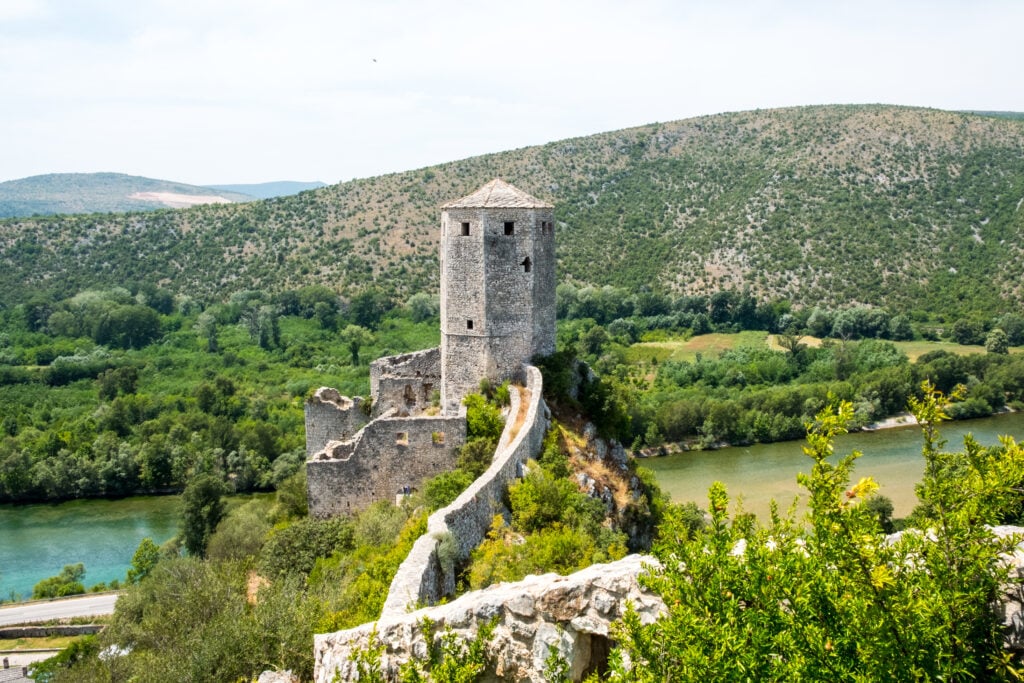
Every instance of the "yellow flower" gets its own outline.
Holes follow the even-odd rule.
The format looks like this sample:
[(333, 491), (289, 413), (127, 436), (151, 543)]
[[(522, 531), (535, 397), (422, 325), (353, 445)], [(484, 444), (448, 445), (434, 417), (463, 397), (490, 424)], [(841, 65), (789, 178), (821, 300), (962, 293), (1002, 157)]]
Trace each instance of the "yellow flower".
[(872, 568), (871, 573), (871, 582), (875, 588), (883, 588), (893, 582), (893, 577), (887, 566), (879, 565)]

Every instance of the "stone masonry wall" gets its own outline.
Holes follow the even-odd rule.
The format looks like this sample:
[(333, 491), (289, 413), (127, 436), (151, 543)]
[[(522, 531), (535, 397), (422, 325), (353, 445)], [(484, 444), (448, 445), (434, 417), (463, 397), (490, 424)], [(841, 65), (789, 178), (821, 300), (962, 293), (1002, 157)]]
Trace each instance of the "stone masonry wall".
[[(504, 512), (502, 504), (508, 485), (522, 474), (522, 463), (539, 454), (550, 417), (542, 398), (542, 378), (538, 368), (530, 366), (526, 368), (528, 403), (522, 406), (519, 391), (510, 391), (512, 401), (508, 417), (491, 466), (450, 505), (435, 512), (429, 517), (427, 533), (420, 537), (399, 569), (392, 583), (382, 611), (382, 617), (405, 614), (410, 605), (435, 603), (444, 596), (454, 593), (455, 577), (441, 565), (437, 550), (439, 543), (449, 533), (456, 541), (458, 560), (465, 560), (485, 537), (495, 513)], [(516, 432), (517, 417), (522, 409), (526, 411), (526, 418)]]
[(464, 408), (461, 414), (452, 416), (382, 417), (369, 423), (351, 439), (343, 442), (333, 441), (307, 461), (307, 485), (310, 515), (319, 518), (354, 513), (379, 500), (393, 500), (396, 493), (406, 486), (419, 487), (424, 480), (455, 468), (458, 448), (465, 442), (466, 428)]
[(306, 454), (307, 460), (326, 446), (329, 441), (349, 439), (365, 425), (369, 419), (362, 409), (363, 399), (360, 397), (352, 398), (341, 396), (335, 388), (321, 387), (305, 404)]
[(372, 414), (376, 417), (394, 409), (401, 415), (409, 415), (419, 413), (431, 406), (434, 393), (441, 390), (441, 360), (440, 347), (428, 350), (386, 357), (374, 361), (370, 366), (371, 395), (374, 401)]
[[(569, 680), (578, 681), (606, 666), (611, 645), (610, 626), (622, 616), (630, 602), (644, 623), (651, 623), (665, 610), (661, 599), (642, 588), (636, 579), (647, 563), (656, 563), (652, 558), (633, 555), (613, 563), (592, 566), (566, 577), (549, 574), (528, 577), (521, 582), (497, 584), (462, 596), (447, 604), (416, 611), (385, 615), (378, 621), (345, 631), (314, 636), (315, 683), (356, 680), (356, 671), (350, 658), (357, 649), (365, 649), (373, 636), (386, 647), (382, 657), (382, 670), (387, 680), (397, 680), (398, 666), (426, 651), (426, 640), (447, 627), (464, 640), (475, 638), (480, 624), (495, 621), (495, 629), (487, 645), (488, 660), (493, 664), (481, 679), (544, 683), (544, 668), (551, 646), (569, 666)], [(425, 634), (421, 627), (425, 617), (435, 622), (434, 634)]]
[[(467, 392), (474, 391), (481, 377), (485, 376), (496, 382), (511, 378), (537, 353), (552, 353), (555, 342), (555, 286), (553, 211), (549, 208), (449, 208), (442, 215), (441, 267), (441, 318), (443, 378), (442, 405), (446, 408), (458, 405)], [(469, 225), (468, 235), (463, 233), (462, 224)]]

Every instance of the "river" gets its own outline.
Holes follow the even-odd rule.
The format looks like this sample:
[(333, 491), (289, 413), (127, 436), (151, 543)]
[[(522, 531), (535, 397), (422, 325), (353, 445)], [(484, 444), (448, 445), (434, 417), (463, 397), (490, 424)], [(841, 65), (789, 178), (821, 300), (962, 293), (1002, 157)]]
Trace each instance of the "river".
[(44, 578), (58, 574), (64, 565), (83, 562), (86, 570), (84, 584), (88, 586), (117, 579), (123, 581), (134, 552), (142, 538), (149, 537), (159, 544), (173, 537), (177, 531), (180, 496), (148, 496), (111, 500), (77, 500), (56, 504), (0, 505), (0, 598), (7, 600), (13, 597), (30, 598), (35, 583)]
[[(640, 461), (642, 465), (654, 471), (660, 486), (675, 502), (696, 501), (701, 508), (707, 508), (707, 490), (715, 480), (725, 483), (733, 504), (738, 496), (743, 498), (743, 509), (765, 519), (772, 499), (776, 500), (783, 511), (802, 490), (796, 483), (797, 472), (810, 473), (811, 459), (802, 452), (803, 440), (706, 451), (694, 451)], [(862, 476), (872, 476), (880, 485), (880, 492), (893, 500), (895, 517), (908, 515), (917, 503), (914, 487), (923, 474), (924, 462), (921, 453), (921, 431), (917, 426), (848, 434), (836, 440), (836, 454), (844, 454), (857, 449), (864, 454), (855, 464), (854, 481)], [(982, 444), (997, 445), (999, 435), (1011, 435), (1019, 442), (1024, 441), (1024, 413), (1014, 413), (973, 420), (943, 423), (940, 433), (947, 441), (946, 451), (962, 450), (962, 437), (969, 432)]]
[[(63, 503), (0, 507), (0, 598), (29, 597), (35, 582), (58, 573), (65, 564), (85, 563), (87, 585), (124, 578), (135, 549), (143, 537), (151, 537), (159, 544), (176, 534), (180, 496), (162, 496), (106, 500), (80, 500)], [(684, 453), (641, 462), (656, 473), (659, 484), (675, 501), (695, 500), (705, 508), (707, 489), (714, 480), (724, 481), (732, 497), (742, 495), (745, 509), (764, 517), (773, 498), (785, 507), (799, 492), (795, 474), (809, 470), (810, 459), (801, 452), (802, 442), (796, 441)], [(881, 484), (881, 492), (893, 499), (896, 517), (908, 514), (916, 503), (913, 487), (923, 472), (920, 431), (917, 426), (846, 435), (837, 441), (837, 454), (860, 449), (864, 454), (856, 465), (856, 477), (871, 475)], [(994, 445), (1002, 433), (1024, 441), (1024, 412), (982, 419), (944, 424), (942, 431), (950, 449), (959, 449), (964, 434), (971, 431), (980, 442)]]

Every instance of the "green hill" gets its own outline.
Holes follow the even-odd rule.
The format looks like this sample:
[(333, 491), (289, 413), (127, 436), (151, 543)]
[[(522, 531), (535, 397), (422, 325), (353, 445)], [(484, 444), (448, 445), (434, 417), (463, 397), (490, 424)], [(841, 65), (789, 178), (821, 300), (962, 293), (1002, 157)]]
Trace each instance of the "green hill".
[(34, 176), (0, 183), (0, 218), (59, 214), (144, 211), (165, 208), (177, 208), (218, 201), (225, 203), (251, 201), (254, 196), (234, 191), (223, 190), (115, 173), (66, 173)]
[(41, 291), (66, 296), (86, 287), (149, 281), (200, 298), (220, 298), (242, 289), (281, 290), (322, 282), (348, 295), (374, 282), (399, 297), (436, 285), (439, 206), (498, 176), (557, 205), (560, 281), (695, 293), (743, 287), (762, 297), (786, 297), (802, 305), (865, 303), (941, 312), (1018, 310), (1024, 289), (1024, 121), (926, 109), (871, 105), (809, 107), (724, 114), (650, 125), (456, 161), (424, 169), (343, 183), (297, 195), (247, 203), (119, 215), (62, 216), (0, 222), (0, 289), (11, 304)]

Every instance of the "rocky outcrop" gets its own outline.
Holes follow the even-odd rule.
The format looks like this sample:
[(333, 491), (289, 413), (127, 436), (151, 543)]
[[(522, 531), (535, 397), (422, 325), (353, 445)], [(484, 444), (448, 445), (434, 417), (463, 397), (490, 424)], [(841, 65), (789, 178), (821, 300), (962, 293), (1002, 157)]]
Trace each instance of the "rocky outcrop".
[[(611, 564), (595, 565), (567, 577), (550, 574), (528, 577), (520, 582), (496, 585), (465, 595), (447, 604), (382, 619), (375, 623), (340, 632), (315, 636), (315, 682), (356, 680), (351, 654), (368, 646), (373, 638), (385, 645), (381, 671), (390, 679), (395, 681), (399, 665), (425, 651), (426, 640), (447, 627), (464, 639), (473, 639), (480, 625), (494, 621), (496, 627), (487, 645), (491, 667), (487, 679), (543, 683), (545, 662), (553, 648), (568, 666), (571, 680), (580, 680), (591, 672), (603, 670), (611, 647), (610, 626), (624, 614), (627, 604), (632, 604), (644, 622), (652, 622), (665, 609), (661, 599), (642, 588), (636, 578), (653, 558), (633, 555)], [(434, 623), (433, 633), (423, 633), (424, 617)]]

